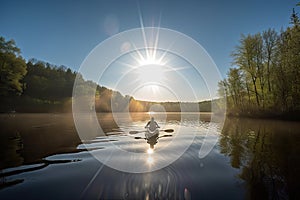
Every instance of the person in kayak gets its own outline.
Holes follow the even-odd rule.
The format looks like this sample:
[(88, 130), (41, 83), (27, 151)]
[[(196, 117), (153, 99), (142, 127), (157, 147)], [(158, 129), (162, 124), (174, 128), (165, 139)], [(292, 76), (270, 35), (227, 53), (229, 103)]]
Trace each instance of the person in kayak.
[(161, 128), (160, 127), (154, 119), (154, 117), (151, 117), (151, 119), (147, 124), (145, 127), (145, 128), (149, 128), (150, 131), (155, 131), (157, 128)]

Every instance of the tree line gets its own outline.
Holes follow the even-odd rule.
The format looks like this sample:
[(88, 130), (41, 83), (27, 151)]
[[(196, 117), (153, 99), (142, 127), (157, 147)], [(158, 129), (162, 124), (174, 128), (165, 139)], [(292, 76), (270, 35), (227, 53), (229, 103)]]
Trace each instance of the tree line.
[(269, 115), (278, 115), (286, 113), (300, 112), (300, 21), (294, 9), (291, 17), (290, 26), (284, 30), (277, 32), (273, 29), (269, 29), (255, 34), (242, 35), (238, 45), (234, 50), (231, 55), (234, 67), (230, 68), (225, 79), (219, 82), (219, 92), (221, 96), (227, 96), (227, 106), (228, 114), (233, 115), (246, 115), (250, 116)]
[[(145, 112), (149, 111), (150, 107), (159, 102), (138, 101), (129, 95), (123, 96), (121, 93), (96, 84), (95, 82), (86, 80), (78, 73), (65, 66), (58, 66), (45, 62), (33, 59), (26, 62), (21, 56), (21, 52), (13, 40), (6, 41), (4, 37), (0, 37), (0, 112), (70, 112), (72, 108), (73, 85), (77, 76), (77, 80), (80, 95), (87, 96), (94, 93), (96, 87), (94, 102), (86, 102), (87, 109), (94, 109), (98, 112), (122, 112), (126, 111), (137, 112)], [(169, 102), (160, 102), (167, 112), (179, 112), (183, 109), (191, 112), (200, 110), (207, 112), (211, 112), (211, 101), (191, 103)], [(196, 105), (199, 109), (195, 109)], [(87, 99), (91, 99), (89, 96)]]
[(13, 111), (24, 112), (44, 112), (52, 110), (63, 110), (64, 105), (69, 101), (72, 95), (73, 82), (74, 82), (77, 73), (71, 70), (71, 69), (64, 66), (57, 66), (41, 61), (35, 59), (31, 59), (27, 62), (20, 55), (21, 52), (13, 40), (6, 41), (4, 37), (0, 37), (0, 73), (1, 71), (0, 80), (0, 112), (9, 112)]

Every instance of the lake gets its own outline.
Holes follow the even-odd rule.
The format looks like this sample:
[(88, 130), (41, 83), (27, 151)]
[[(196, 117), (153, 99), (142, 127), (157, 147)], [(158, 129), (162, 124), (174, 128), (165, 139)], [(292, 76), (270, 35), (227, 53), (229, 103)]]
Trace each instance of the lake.
[[(78, 135), (74, 122), (72, 114), (0, 114), (0, 199), (18, 199), (22, 198), (31, 199), (299, 199), (300, 143), (300, 123), (283, 121), (227, 118), (223, 126), (218, 120), (210, 121), (211, 113), (169, 113), (156, 117), (161, 129), (158, 140), (150, 141), (145, 139), (144, 127), (149, 120), (149, 113), (132, 113), (128, 122), (128, 116), (121, 113), (116, 117), (111, 114), (97, 114), (99, 124), (102, 130), (98, 133), (93, 132), (87, 127)], [(211, 148), (205, 148), (200, 154), (200, 149), (206, 146)], [(84, 116), (84, 120), (89, 120), (89, 116)]]

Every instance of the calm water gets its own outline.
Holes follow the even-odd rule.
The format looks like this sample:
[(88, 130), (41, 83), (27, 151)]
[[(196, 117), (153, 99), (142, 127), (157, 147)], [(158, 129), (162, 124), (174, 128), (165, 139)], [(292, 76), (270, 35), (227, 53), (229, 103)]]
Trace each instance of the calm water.
[[(143, 127), (149, 119), (149, 115), (145, 113), (133, 114), (131, 123), (116, 123), (110, 114), (99, 114), (98, 119), (105, 134), (93, 134), (88, 131), (88, 127), (82, 144), (75, 128), (71, 114), (32, 114), (0, 115), (0, 199), (18, 199), (22, 198), (31, 199), (299, 199), (300, 143), (300, 124), (296, 122), (288, 122), (268, 120), (236, 119), (227, 119), (222, 130), (218, 122), (210, 122), (210, 114), (201, 114), (198, 122), (199, 114), (189, 114), (169, 113), (165, 120), (158, 121), (164, 129), (174, 129), (171, 133), (161, 131), (160, 137), (154, 145), (153, 154), (146, 155), (150, 146), (144, 138), (144, 133), (129, 134), (130, 131), (144, 131)], [(119, 155), (113, 155), (120, 165), (115, 168), (132, 170), (132, 167), (147, 166), (148, 173), (130, 173), (117, 170), (102, 164), (92, 154), (114, 159), (108, 156), (112, 148), (145, 156), (138, 159)], [(217, 143), (207, 156), (199, 159), (199, 149), (204, 142), (213, 142), (215, 139)], [(161, 166), (161, 162), (170, 161), (173, 154), (180, 157), (169, 165)], [(177, 152), (178, 148), (191, 143), (185, 152)], [(206, 137), (207, 130), (214, 126), (214, 130)], [(163, 155), (164, 150), (168, 150), (170, 156)]]

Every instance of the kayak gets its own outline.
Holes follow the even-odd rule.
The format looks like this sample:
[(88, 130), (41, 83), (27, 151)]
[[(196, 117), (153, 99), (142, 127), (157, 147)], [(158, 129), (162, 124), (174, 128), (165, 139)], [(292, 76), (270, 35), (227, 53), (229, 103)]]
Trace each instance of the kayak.
[(147, 130), (145, 134), (145, 136), (147, 140), (153, 137), (158, 137), (159, 133), (159, 129), (158, 128), (152, 131), (148, 128), (147, 129)]

